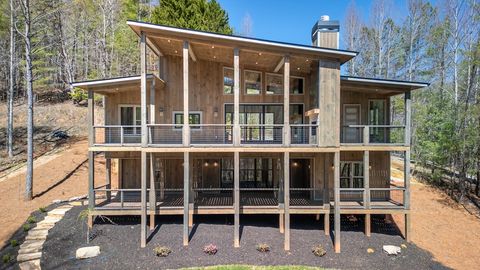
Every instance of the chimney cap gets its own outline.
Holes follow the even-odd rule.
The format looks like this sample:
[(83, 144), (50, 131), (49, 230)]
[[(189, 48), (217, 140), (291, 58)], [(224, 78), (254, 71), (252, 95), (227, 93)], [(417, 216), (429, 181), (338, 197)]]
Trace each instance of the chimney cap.
[(320, 21), (329, 21), (330, 19), (329, 15), (323, 15), (320, 17)]

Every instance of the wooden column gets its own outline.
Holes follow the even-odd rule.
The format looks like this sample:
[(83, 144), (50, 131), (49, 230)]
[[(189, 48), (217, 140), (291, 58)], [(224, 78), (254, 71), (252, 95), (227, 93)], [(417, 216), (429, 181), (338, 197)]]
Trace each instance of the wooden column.
[(88, 138), (89, 146), (91, 146), (95, 144), (95, 136), (94, 123), (95, 125), (94, 118), (94, 93), (92, 90), (88, 90), (88, 107), (87, 116), (88, 132), (89, 134)]
[(324, 227), (325, 235), (330, 235), (330, 216), (327, 212), (324, 216)]
[(370, 237), (371, 233), (371, 215), (369, 214), (365, 214), (365, 233), (367, 237)]
[[(109, 190), (111, 189), (111, 160), (110, 158), (106, 158), (106, 189)], [(109, 203), (111, 200), (111, 191), (107, 191), (106, 194), (106, 198)]]
[(405, 236), (404, 236), (406, 241), (409, 242), (411, 241), (411, 215), (410, 213), (406, 213), (404, 216), (405, 220), (404, 219), (405, 225)]
[(155, 78), (152, 78), (152, 81), (150, 87), (149, 106), (149, 123), (151, 124), (155, 124), (156, 120), (155, 122), (156, 115), (155, 117), (156, 110), (155, 101), (156, 97), (155, 86), (156, 83)]
[(365, 199), (364, 201), (365, 209), (370, 209), (370, 199), (371, 201), (369, 182), (370, 171), (369, 160), (369, 151), (364, 151), (363, 163), (364, 171), (364, 179)]
[(335, 151), (334, 156), (334, 210), (335, 208), (334, 216), (334, 220), (335, 226), (334, 224), (335, 236), (335, 251), (336, 253), (340, 253), (340, 229), (341, 231), (340, 224), (341, 220), (340, 219), (340, 189), (339, 191), (340, 185), (340, 153)]
[(404, 152), (405, 159), (404, 157), (404, 184), (405, 188), (404, 197), (404, 205), (405, 209), (410, 210), (410, 161), (410, 150), (408, 150)]
[(141, 153), (141, 248), (146, 247), (147, 232), (146, 228), (147, 226), (147, 202), (146, 198), (147, 174), (147, 154), (144, 150)]
[(284, 248), (286, 251), (290, 250), (290, 216), (289, 212), (290, 198), (290, 156), (288, 151), (285, 151), (284, 154), (284, 199), (285, 222), (284, 220), (285, 227), (284, 238), (285, 236), (284, 244)]
[(190, 153), (189, 158), (189, 203), (189, 228), (192, 228), (193, 226), (193, 215), (194, 205), (193, 178), (193, 170), (194, 164), (193, 157)]
[[(328, 161), (327, 156), (326, 154), (322, 154), (320, 155), (323, 155), (323, 183), (324, 181), (323, 199), (324, 209), (330, 209), (330, 197), (329, 193), (330, 189), (329, 184), (328, 178), (329, 180), (329, 175), (328, 171), (330, 170), (331, 165)], [(320, 154), (317, 154), (317, 157), (318, 159), (319, 157)]]
[(146, 147), (148, 143), (147, 128), (147, 79), (146, 54), (147, 50), (146, 45), (146, 35), (142, 31), (141, 35), (140, 54), (141, 62), (140, 60), (141, 68), (141, 130), (142, 134), (141, 141), (142, 147)]
[(88, 209), (93, 210), (95, 206), (95, 196), (94, 189), (95, 179), (95, 175), (94, 173), (95, 169), (94, 162), (95, 152), (89, 150), (88, 155), (88, 177), (89, 181), (88, 190)]
[(233, 142), (234, 146), (239, 146), (241, 141), (241, 137), (240, 139), (241, 134), (239, 122), (240, 115), (239, 111), (240, 105), (240, 74), (239, 53), (239, 49), (235, 47), (234, 52), (234, 101), (233, 134)]
[(239, 230), (240, 224), (240, 167), (239, 169), (240, 163), (240, 159), (239, 152), (237, 151), (235, 152), (234, 153), (234, 247), (239, 247), (239, 240), (240, 234)]
[(290, 134), (291, 133), (289, 119), (290, 114), (289, 111), (289, 106), (290, 104), (289, 99), (290, 95), (289, 91), (290, 87), (289, 85), (290, 79), (290, 59), (288, 55), (284, 56), (284, 98), (283, 111), (284, 117), (283, 115), (284, 120), (283, 135), (283, 142), (284, 146), (289, 146), (290, 144), (291, 139)]
[(183, 130), (182, 128), (183, 144), (185, 146), (190, 146), (190, 138), (189, 115), (189, 42), (184, 40), (183, 47), (183, 119)]
[[(284, 210), (284, 179), (282, 170), (283, 166), (282, 165), (281, 158), (278, 158), (276, 168), (279, 173), (279, 189), (278, 191), (277, 198), (280, 210)], [(284, 234), (285, 229), (285, 225), (284, 220), (285, 222), (285, 217), (284, 213), (280, 213), (279, 216), (279, 227), (280, 233)]]
[[(189, 156), (190, 152), (184, 152), (184, 167), (183, 165), (184, 173), (184, 187), (183, 185), (184, 193), (184, 204), (183, 237), (183, 246), (187, 246), (189, 242), (189, 226), (188, 228), (189, 222), (189, 193), (190, 189), (189, 185), (190, 179), (189, 174), (190, 170), (189, 169), (190, 165), (189, 163), (190, 159)], [(188, 53), (187, 56), (188, 58)]]
[(410, 133), (411, 125), (411, 93), (410, 91), (406, 91), (404, 96), (405, 100), (404, 104), (405, 108), (405, 144), (406, 146), (410, 146), (411, 140), (411, 131)]
[(149, 195), (150, 215), (150, 229), (153, 230), (155, 226), (155, 222), (156, 204), (156, 199), (155, 178), (155, 165), (154, 154), (150, 152), (150, 186)]

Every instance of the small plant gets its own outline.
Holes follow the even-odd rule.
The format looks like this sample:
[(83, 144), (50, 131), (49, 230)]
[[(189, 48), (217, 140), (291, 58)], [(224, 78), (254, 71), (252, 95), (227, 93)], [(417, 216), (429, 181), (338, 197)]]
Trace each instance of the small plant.
[(167, 257), (171, 252), (170, 248), (169, 248), (165, 246), (159, 246), (154, 248), (154, 253), (155, 251), (156, 256), (161, 257)]
[(24, 224), (23, 227), (23, 231), (26, 232), (30, 230), (31, 228), (30, 224)]
[(12, 260), (12, 256), (8, 253), (4, 255), (3, 256), (2, 258), (3, 264), (7, 264)]
[(316, 246), (312, 249), (312, 252), (315, 256), (320, 257), (324, 256), (326, 253), (325, 249), (320, 245)]
[(34, 216), (30, 216), (29, 218), (28, 216), (27, 222), (31, 224), (38, 222), (37, 221), (35, 217)]
[(13, 247), (19, 246), (18, 245), (18, 241), (14, 239), (10, 241), (10, 245)]
[(210, 255), (214, 255), (216, 254), (218, 250), (217, 251), (217, 246), (212, 244), (210, 244), (205, 246), (204, 246), (203, 250), (206, 254)]
[(257, 251), (265, 253), (270, 251), (270, 246), (268, 244), (262, 243), (264, 244), (258, 244), (256, 247)]
[(46, 213), (47, 211), (46, 207), (40, 207), (39, 210), (41, 213)]

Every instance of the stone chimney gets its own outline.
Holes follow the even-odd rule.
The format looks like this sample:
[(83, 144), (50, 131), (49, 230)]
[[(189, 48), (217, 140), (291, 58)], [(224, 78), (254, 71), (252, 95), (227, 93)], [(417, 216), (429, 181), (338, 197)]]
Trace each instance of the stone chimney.
[(331, 21), (328, 15), (322, 15), (319, 20), (313, 25), (311, 37), (312, 39), (312, 44), (313, 46), (329, 48), (338, 49), (339, 47), (339, 30), (340, 28), (339, 21), (335, 20), (336, 21)]

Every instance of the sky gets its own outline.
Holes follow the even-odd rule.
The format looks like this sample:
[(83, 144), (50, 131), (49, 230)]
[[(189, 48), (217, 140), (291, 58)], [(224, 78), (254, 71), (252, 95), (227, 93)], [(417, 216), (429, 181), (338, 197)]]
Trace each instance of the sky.
[[(264, 0), (218, 0), (222, 7), (228, 12), (230, 24), (237, 31), (241, 31), (243, 19), (248, 15), (251, 19), (252, 23), (251, 32), (250, 36), (252, 37), (300, 44), (311, 45), (311, 29), (315, 22), (323, 15), (329, 15), (331, 20), (339, 20), (342, 25), (347, 8), (352, 0)], [(355, 0), (355, 5), (358, 9), (362, 20), (367, 21), (372, 2), (371, 0)], [(394, 6), (392, 9), (392, 16), (395, 21), (406, 14), (406, 1), (394, 0)], [(340, 39), (340, 48), (344, 48)], [(342, 26), (339, 30), (342, 32)]]

